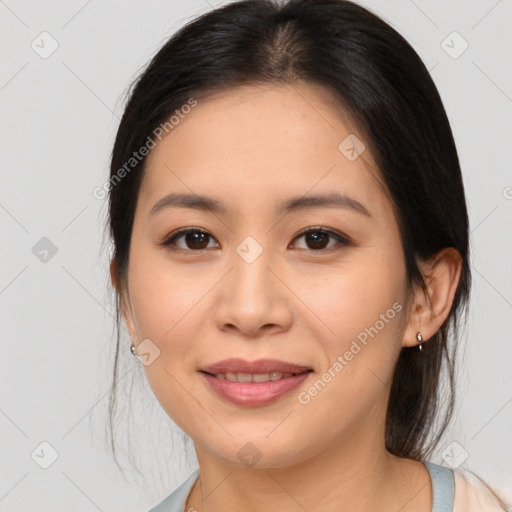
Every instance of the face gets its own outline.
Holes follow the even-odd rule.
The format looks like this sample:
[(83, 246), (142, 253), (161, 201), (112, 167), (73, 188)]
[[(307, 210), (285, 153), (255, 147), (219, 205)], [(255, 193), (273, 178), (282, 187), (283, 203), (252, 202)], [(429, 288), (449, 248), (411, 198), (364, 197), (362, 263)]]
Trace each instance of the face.
[[(135, 344), (145, 341), (151, 363), (143, 366), (150, 385), (165, 411), (194, 441), (197, 448), (219, 460), (242, 466), (246, 452), (259, 459), (259, 467), (280, 467), (306, 460), (325, 449), (382, 442), (388, 393), (406, 322), (407, 284), (398, 225), (389, 200), (371, 172), (372, 159), (368, 148), (359, 157), (343, 142), (354, 131), (319, 86), (296, 84), (292, 86), (246, 86), (204, 98), (150, 153), (136, 208), (130, 251), (125, 319)], [(287, 371), (274, 362), (228, 378), (234, 380), (267, 380), (271, 382), (232, 383), (225, 379), (204, 373), (211, 365), (232, 358), (253, 362), (269, 359), (300, 366)], [(211, 197), (220, 208), (171, 202), (170, 193)], [(326, 202), (324, 198), (338, 193), (338, 202)], [(226, 369), (231, 375), (244, 367), (234, 365)], [(285, 372), (271, 374), (278, 366)]]

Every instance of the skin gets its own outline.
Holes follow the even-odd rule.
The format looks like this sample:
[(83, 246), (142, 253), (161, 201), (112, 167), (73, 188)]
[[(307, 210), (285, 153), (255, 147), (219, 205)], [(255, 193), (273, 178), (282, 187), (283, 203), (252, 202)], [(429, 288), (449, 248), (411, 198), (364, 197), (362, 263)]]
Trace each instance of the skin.
[[(201, 475), (188, 497), (187, 508), (210, 512), (225, 510), (265, 511), (278, 506), (280, 511), (372, 511), (431, 512), (432, 492), (428, 471), (422, 463), (392, 456), (385, 448), (384, 425), (393, 369), (402, 347), (417, 345), (416, 332), (421, 331), (426, 342), (436, 333), (449, 313), (460, 274), (460, 256), (451, 248), (438, 253), (437, 266), (423, 262), (430, 298), (408, 288), (398, 226), (390, 201), (372, 173), (373, 160), (368, 147), (356, 161), (349, 161), (337, 148), (349, 133), (357, 133), (320, 86), (296, 83), (292, 85), (244, 86), (204, 98), (150, 153), (137, 204), (132, 235), (127, 290), (123, 290), (123, 316), (134, 344), (150, 338), (161, 354), (144, 370), (155, 395), (168, 415), (194, 440)], [(225, 402), (213, 392), (197, 369), (230, 356), (252, 360), (269, 357), (312, 367), (314, 371), (300, 387), (266, 406), (244, 407)], [(366, 328), (372, 326), (396, 303), (404, 306), (308, 404), (299, 403), (298, 393), (308, 390)], [(337, 190), (359, 201), (371, 212), (371, 218), (348, 208), (318, 207), (284, 215), (274, 212), (279, 204), (290, 197)], [(210, 195), (225, 204), (230, 213), (224, 214), (174, 207), (149, 215), (154, 203), (172, 192)], [(160, 244), (177, 229), (190, 227), (199, 228), (210, 233), (203, 246), (182, 236), (173, 250)], [(351, 245), (341, 245), (333, 238), (320, 239), (318, 251), (307, 236), (296, 237), (303, 229), (320, 226), (350, 238)], [(263, 248), (260, 257), (248, 264), (235, 250), (248, 235)], [(236, 454), (248, 442), (253, 442), (262, 458), (249, 469)], [(114, 262), (111, 277), (119, 291)]]

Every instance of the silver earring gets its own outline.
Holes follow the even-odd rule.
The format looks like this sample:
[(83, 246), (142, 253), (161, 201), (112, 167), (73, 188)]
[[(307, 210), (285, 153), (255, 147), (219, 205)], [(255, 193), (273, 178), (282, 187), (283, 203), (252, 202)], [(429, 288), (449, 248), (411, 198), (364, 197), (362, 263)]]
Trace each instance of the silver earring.
[(422, 332), (418, 332), (416, 336), (416, 338), (419, 344), (419, 351), (420, 351), (424, 350), (422, 348), (423, 337), (421, 333)]
[(136, 352), (136, 347), (133, 343), (130, 347), (130, 350), (133, 355), (137, 355)]

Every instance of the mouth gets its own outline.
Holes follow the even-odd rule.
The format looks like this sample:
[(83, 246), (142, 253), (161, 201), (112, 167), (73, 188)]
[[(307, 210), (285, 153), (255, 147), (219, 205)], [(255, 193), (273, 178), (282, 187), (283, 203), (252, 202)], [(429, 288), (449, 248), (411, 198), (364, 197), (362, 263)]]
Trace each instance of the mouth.
[(219, 362), (198, 371), (204, 376), (210, 390), (214, 391), (217, 396), (224, 400), (236, 405), (251, 406), (260, 406), (269, 404), (289, 393), (307, 379), (314, 372), (313, 368), (270, 359), (249, 362), (239, 359), (231, 359)]
[(283, 373), (275, 371), (267, 373), (256, 373), (236, 372), (216, 373), (216, 374), (203, 371), (201, 372), (221, 380), (226, 380), (235, 383), (263, 383), (271, 381), (276, 381), (312, 372), (313, 372), (312, 368), (304, 371), (294, 373), (290, 372)]
[[(290, 374), (297, 375), (313, 369), (311, 367), (274, 359), (261, 359), (254, 361), (249, 361), (239, 358), (230, 358), (205, 366), (199, 370), (214, 376), (224, 376), (230, 381), (233, 374), (240, 375), (244, 378), (248, 375), (264, 376), (269, 375), (269, 380), (277, 380), (276, 375), (282, 374), (286, 375)], [(274, 373), (274, 379), (270, 378)]]

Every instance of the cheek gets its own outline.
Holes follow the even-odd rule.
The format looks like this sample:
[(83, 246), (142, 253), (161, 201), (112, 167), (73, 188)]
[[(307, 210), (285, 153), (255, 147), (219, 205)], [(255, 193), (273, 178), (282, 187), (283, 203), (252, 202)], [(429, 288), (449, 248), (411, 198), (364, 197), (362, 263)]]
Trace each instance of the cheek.
[[(197, 330), (200, 325), (197, 316), (201, 306), (200, 302), (209, 288), (213, 285), (212, 276), (206, 279), (191, 279), (189, 274), (178, 270), (162, 257), (156, 257), (148, 251), (145, 255), (142, 250), (136, 248), (131, 259), (129, 280), (130, 294), (139, 342), (148, 338), (158, 347), (159, 355), (150, 364), (143, 367), (149, 384), (155, 396), (165, 410), (179, 425), (184, 409), (183, 404), (190, 400), (190, 396), (183, 388), (183, 368), (194, 368), (197, 357)], [(189, 393), (195, 393), (193, 386), (188, 382), (187, 387)]]
[(134, 255), (130, 264), (130, 291), (135, 317), (140, 330), (139, 334), (152, 339), (159, 340), (165, 345), (165, 340), (172, 338), (174, 334), (182, 329), (181, 319), (185, 319), (193, 311), (211, 285), (205, 280), (191, 278), (190, 273), (173, 265), (160, 254), (156, 256), (149, 251), (145, 254), (134, 251)]
[(368, 258), (351, 261), (327, 274), (323, 271), (316, 276), (307, 273), (309, 284), (302, 276), (301, 297), (315, 315), (307, 314), (311, 319), (308, 330), (317, 329), (316, 338), (322, 342), (322, 367), (319, 377), (321, 381), (312, 390), (306, 390), (305, 401), (311, 400), (311, 411), (322, 413), (322, 404), (335, 403), (341, 407), (328, 409), (330, 417), (340, 422), (340, 411), (352, 411), (355, 416), (362, 414), (376, 402), (382, 399), (387, 386), (391, 382), (394, 365), (401, 347), (401, 332), (405, 309), (404, 298), (405, 275), (401, 271), (399, 256), (395, 255), (395, 262), (372, 253)]
[(348, 262), (341, 267), (333, 268), (326, 272), (325, 268), (316, 272), (307, 272), (297, 277), (298, 288), (297, 294), (306, 305), (315, 316), (325, 326), (328, 339), (348, 341), (375, 324), (384, 315), (383, 321), (389, 320), (386, 324), (386, 331), (392, 331), (387, 327), (393, 324), (399, 325), (398, 305), (393, 308), (393, 304), (397, 303), (403, 307), (404, 291), (400, 269), (392, 267), (382, 260), (369, 258), (369, 261)]
[(315, 318), (309, 325), (309, 332), (318, 327), (317, 339), (322, 341), (322, 366), (316, 380), (301, 396), (299, 401), (312, 417), (322, 417), (338, 429), (344, 429), (359, 423), (371, 409), (385, 400), (385, 395), (392, 380), (394, 365), (401, 347), (400, 336), (405, 308), (400, 290), (391, 274), (382, 273), (375, 268), (370, 272), (345, 274), (342, 278), (335, 276), (319, 285), (304, 300), (322, 321)]
[[(169, 264), (162, 264), (162, 259), (135, 253), (131, 263), (130, 276), (130, 294), (140, 340), (148, 338), (158, 347), (160, 354), (151, 364), (143, 366), (147, 380), (156, 398), (167, 413), (181, 428), (190, 428), (189, 422), (191, 405), (185, 406), (189, 402), (196, 403), (189, 397), (199, 395), (192, 382), (184, 382), (184, 369), (193, 367), (195, 363), (197, 346), (193, 341), (197, 339), (196, 331), (198, 324), (196, 315), (201, 298), (212, 285), (201, 279), (190, 279), (190, 275), (176, 269)], [(198, 409), (194, 414), (200, 414)]]

